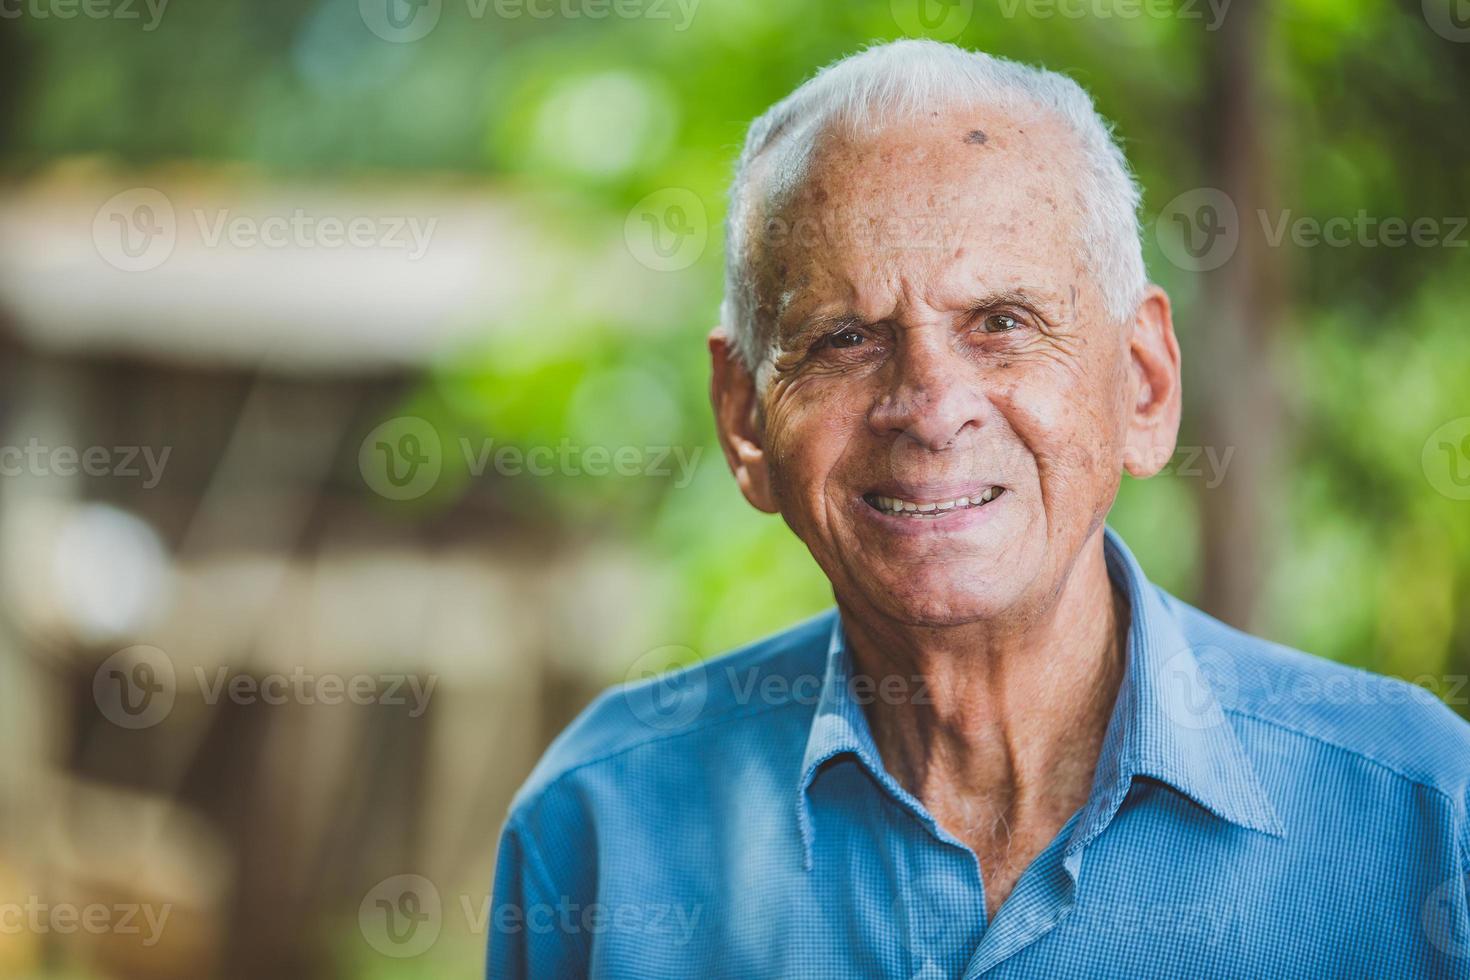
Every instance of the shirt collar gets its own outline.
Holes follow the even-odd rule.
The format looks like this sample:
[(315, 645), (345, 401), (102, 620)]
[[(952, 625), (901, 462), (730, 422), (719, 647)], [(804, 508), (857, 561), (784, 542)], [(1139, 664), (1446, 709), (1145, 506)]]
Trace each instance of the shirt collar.
[[(1111, 822), (1136, 777), (1150, 778), (1166, 784), (1221, 819), (1268, 835), (1285, 835), (1280, 820), (1217, 698), (1229, 687), (1229, 652), (1211, 647), (1191, 647), (1164, 593), (1150, 583), (1120, 537), (1111, 528), (1105, 530), (1105, 554), (1110, 578), (1129, 600), (1130, 616), (1125, 673), (1103, 745), (1090, 797), (1075, 822), (1066, 849), (1069, 855), (1085, 847)], [(817, 772), (827, 761), (844, 754), (855, 756), (888, 789), (903, 793), (883, 768), (862, 707), (852, 693), (850, 659), (840, 617), (834, 614), (824, 680), (802, 761), (798, 790), (797, 813), (807, 866), (811, 863), (812, 824), (807, 796)]]
[(805, 866), (810, 869), (812, 864), (811, 841), (813, 832), (807, 793), (819, 769), (828, 761), (842, 755), (853, 755), (882, 782), (889, 778), (882, 765), (862, 706), (854, 696), (851, 686), (851, 661), (840, 616), (833, 613), (824, 680), (802, 760), (797, 802), (797, 814), (803, 846)]

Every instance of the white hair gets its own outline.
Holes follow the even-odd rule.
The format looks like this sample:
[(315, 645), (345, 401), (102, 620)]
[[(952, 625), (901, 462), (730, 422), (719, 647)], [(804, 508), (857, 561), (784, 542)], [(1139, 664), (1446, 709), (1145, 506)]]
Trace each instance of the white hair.
[[(1147, 284), (1138, 225), (1139, 190), (1122, 151), (1085, 90), (1066, 75), (929, 40), (903, 40), (871, 47), (826, 67), (751, 123), (732, 179), (726, 235), (726, 281), (721, 320), (732, 335), (735, 350), (752, 371), (761, 363), (769, 340), (764, 338), (754, 262), (749, 246), (753, 221), (765, 221), (766, 208), (798, 187), (817, 142), (834, 123), (855, 131), (879, 127), (940, 107), (983, 105), (1014, 113), (1045, 113), (1059, 118), (1078, 138), (1083, 164), (1077, 197), (1082, 213), (1082, 246), (1093, 268), (1108, 315), (1122, 322), (1132, 318)], [(751, 179), (757, 160), (762, 163), (762, 180)]]

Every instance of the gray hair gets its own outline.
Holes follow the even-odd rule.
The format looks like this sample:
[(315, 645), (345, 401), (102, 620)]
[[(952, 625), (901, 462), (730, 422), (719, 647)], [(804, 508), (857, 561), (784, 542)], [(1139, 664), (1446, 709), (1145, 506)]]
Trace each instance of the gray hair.
[[(726, 282), (721, 318), (743, 362), (754, 371), (764, 357), (755, 272), (749, 246), (753, 221), (763, 213), (762, 204), (789, 194), (799, 183), (818, 140), (835, 123), (855, 131), (882, 125), (942, 106), (986, 104), (1005, 111), (1050, 113), (1066, 124), (1078, 138), (1084, 166), (1077, 197), (1083, 209), (1083, 248), (1094, 267), (1108, 315), (1122, 322), (1132, 318), (1147, 284), (1138, 225), (1140, 191), (1108, 123), (1100, 117), (1086, 91), (1066, 75), (929, 40), (903, 40), (871, 47), (826, 67), (751, 123), (731, 183), (726, 235)], [(763, 163), (763, 180), (751, 180), (757, 160)], [(764, 185), (767, 196), (761, 197), (752, 183)]]

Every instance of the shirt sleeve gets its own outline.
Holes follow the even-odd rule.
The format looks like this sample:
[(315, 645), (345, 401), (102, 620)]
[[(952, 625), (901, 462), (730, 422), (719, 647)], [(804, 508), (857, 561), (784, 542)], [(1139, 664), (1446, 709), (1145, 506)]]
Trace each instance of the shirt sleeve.
[(586, 930), (581, 929), (578, 916), (581, 904), (555, 885), (530, 833), (513, 815), (502, 832), (495, 869), (486, 968), (486, 980), (537, 980), (548, 977), (582, 977), (588, 974), (588, 954)]

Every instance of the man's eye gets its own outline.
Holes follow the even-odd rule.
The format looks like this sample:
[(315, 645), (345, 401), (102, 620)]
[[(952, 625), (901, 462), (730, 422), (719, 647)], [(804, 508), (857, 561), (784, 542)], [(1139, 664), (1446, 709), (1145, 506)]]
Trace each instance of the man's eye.
[(983, 327), (985, 333), (1001, 333), (1010, 331), (1018, 327), (1020, 323), (1013, 317), (1006, 314), (990, 314), (984, 318)]
[(860, 331), (853, 329), (845, 329), (828, 336), (827, 343), (829, 347), (841, 349), (858, 346), (865, 342), (866, 338)]

